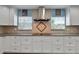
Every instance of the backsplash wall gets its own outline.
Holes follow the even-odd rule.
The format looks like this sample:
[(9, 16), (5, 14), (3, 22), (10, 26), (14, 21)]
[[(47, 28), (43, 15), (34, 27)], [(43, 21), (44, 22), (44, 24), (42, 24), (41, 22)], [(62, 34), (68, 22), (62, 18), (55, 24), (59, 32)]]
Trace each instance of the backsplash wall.
[[(10, 26), (3, 26), (5, 27), (0, 27), (0, 34), (32, 34), (32, 31), (30, 30), (28, 30), (24, 31), (26, 30), (22, 31), (18, 30), (18, 28), (13, 26), (12, 27)], [(67, 26), (65, 30), (54, 30), (50, 31), (53, 32), (50, 34), (60, 34), (58, 35), (63, 34), (79, 34), (79, 26)]]

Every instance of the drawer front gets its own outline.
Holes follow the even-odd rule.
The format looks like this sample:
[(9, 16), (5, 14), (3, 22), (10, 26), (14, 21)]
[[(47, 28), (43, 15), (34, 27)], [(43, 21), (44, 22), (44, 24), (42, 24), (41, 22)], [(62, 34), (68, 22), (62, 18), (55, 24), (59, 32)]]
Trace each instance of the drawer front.
[(57, 45), (53, 46), (52, 47), (52, 53), (64, 53), (64, 51), (63, 46)]
[(42, 39), (38, 37), (34, 38), (33, 36), (32, 45), (33, 53), (41, 53), (42, 51)]
[(21, 44), (32, 44), (32, 38), (30, 37), (23, 37), (25, 38), (21, 39)]
[(20, 38), (16, 36), (11, 36), (13, 37), (9, 37), (5, 38), (7, 39), (7, 42), (6, 43), (10, 45), (20, 45), (21, 43), (20, 39), (21, 40)]
[(14, 36), (10, 36), (10, 38), (8, 35), (6, 38), (5, 36), (4, 43), (5, 43), (4, 46), (4, 51), (13, 52), (20, 52), (20, 48), (21, 44), (20, 45), (20, 40), (18, 39)]
[(6, 47), (9, 48), (4, 51), (6, 52), (21, 52), (21, 50), (20, 46), (10, 46)]
[(52, 37), (51, 41), (52, 39), (51, 43), (52, 41), (52, 44), (59, 45), (63, 45), (63, 37)]
[(32, 49), (33, 53), (42, 53), (42, 46), (40, 45), (33, 45)]
[(32, 53), (32, 47), (33, 46), (29, 45), (24, 46), (26, 45), (22, 46), (21, 47), (21, 52), (24, 53)]
[(76, 44), (76, 40), (72, 38), (68, 38), (68, 37), (64, 39), (64, 46), (75, 46)]
[(51, 38), (49, 37), (45, 37), (47, 38), (43, 39), (42, 44), (42, 52), (45, 53), (51, 53)]
[(35, 37), (37, 38), (33, 37), (32, 40), (32, 44), (42, 44), (42, 40), (45, 40), (40, 37)]
[(3, 44), (1, 43), (5, 43), (3, 41), (3, 37), (0, 37), (0, 53), (4, 52), (3, 51)]
[(3, 47), (4, 51), (11, 50), (9, 49), (10, 45), (10, 38), (8, 37), (4, 37), (3, 42), (4, 42)]
[(43, 53), (51, 53), (52, 51), (50, 50), (52, 50), (50, 45), (43, 45), (42, 50)]
[(74, 41), (75, 39), (76, 45), (77, 46), (79, 46), (79, 37), (73, 37)]
[(79, 53), (79, 46), (76, 46), (75, 49), (76, 53)]
[(73, 46), (64, 46), (64, 53), (76, 53), (76, 48)]
[(22, 43), (18, 41), (20, 40), (13, 40), (10, 42), (10, 46), (20, 46), (21, 44)]

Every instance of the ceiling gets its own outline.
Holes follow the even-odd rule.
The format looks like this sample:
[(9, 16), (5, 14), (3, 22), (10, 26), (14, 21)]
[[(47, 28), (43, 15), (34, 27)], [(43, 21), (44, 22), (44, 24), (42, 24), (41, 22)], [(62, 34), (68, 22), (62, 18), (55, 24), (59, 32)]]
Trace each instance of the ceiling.
[(67, 8), (71, 6), (67, 5), (8, 5), (6, 6), (11, 7), (21, 9), (36, 9), (40, 6), (44, 6), (46, 9), (59, 8)]

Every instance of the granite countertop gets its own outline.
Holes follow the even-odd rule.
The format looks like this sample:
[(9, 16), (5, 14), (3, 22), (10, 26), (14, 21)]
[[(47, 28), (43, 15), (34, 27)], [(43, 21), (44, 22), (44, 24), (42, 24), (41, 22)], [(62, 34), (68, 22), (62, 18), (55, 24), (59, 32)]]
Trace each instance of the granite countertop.
[(2, 36), (79, 36), (79, 34), (57, 34), (45, 35), (38, 35), (26, 34), (0, 34)]

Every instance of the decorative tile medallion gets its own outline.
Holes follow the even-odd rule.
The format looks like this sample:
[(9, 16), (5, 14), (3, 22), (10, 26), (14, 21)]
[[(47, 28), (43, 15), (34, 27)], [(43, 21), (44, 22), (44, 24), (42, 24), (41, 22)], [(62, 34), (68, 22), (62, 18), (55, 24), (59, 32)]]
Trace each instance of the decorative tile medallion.
[(43, 32), (46, 28), (47, 26), (42, 22), (41, 22), (35, 27), (41, 32)]

